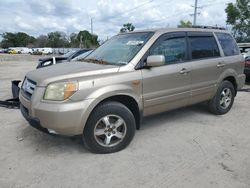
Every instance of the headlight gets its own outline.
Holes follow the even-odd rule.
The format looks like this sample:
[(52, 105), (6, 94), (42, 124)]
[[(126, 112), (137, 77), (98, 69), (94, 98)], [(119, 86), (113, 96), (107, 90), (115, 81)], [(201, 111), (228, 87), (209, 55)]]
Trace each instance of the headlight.
[(51, 100), (62, 101), (68, 98), (74, 94), (78, 89), (78, 82), (62, 82), (58, 83), (53, 83), (48, 85), (45, 92), (44, 99), (47, 100)]

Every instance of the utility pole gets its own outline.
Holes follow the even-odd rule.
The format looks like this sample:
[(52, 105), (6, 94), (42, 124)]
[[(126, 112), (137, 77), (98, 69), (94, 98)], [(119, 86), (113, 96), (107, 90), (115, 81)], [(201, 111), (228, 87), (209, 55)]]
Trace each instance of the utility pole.
[(80, 37), (80, 41), (79, 48), (83, 48), (83, 47), (82, 34)]
[(196, 24), (197, 14), (197, 10), (198, 6), (197, 8), (198, 0), (195, 0), (194, 13), (193, 25), (195, 26)]
[(93, 19), (91, 17), (91, 33), (93, 36)]

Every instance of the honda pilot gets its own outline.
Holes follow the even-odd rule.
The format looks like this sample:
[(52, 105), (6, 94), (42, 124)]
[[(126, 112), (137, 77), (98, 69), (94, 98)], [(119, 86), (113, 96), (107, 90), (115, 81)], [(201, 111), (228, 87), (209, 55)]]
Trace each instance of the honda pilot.
[(76, 135), (81, 135), (84, 143), (89, 150), (95, 153), (110, 153), (119, 151), (128, 146), (134, 136), (136, 129), (140, 128), (142, 117), (207, 101), (209, 111), (217, 115), (226, 114), (232, 107), (238, 89), (242, 88), (245, 82), (244, 67), (244, 60), (233, 37), (225, 30), (213, 28), (169, 28), (167, 29), (153, 29), (119, 34), (113, 37), (91, 53), (81, 61), (67, 64), (60, 64), (28, 72), (22, 84), (20, 95), (21, 112), (31, 126), (48, 133), (71, 136)]

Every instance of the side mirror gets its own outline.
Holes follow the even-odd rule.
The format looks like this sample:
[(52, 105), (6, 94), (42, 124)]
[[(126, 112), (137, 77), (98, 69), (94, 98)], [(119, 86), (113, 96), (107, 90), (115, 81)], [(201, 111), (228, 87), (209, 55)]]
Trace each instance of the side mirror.
[(165, 64), (165, 57), (162, 55), (152, 55), (147, 57), (146, 65), (149, 67), (154, 67), (161, 66)]

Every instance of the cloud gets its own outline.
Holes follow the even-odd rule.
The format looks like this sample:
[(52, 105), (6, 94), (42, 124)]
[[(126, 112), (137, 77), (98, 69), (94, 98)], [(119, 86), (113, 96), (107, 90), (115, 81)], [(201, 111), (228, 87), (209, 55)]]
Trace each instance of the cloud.
[[(53, 31), (62, 31), (68, 34), (72, 32), (79, 32), (79, 30), (90, 30), (90, 20), (92, 17), (94, 24), (94, 31), (100, 38), (105, 39), (118, 33), (123, 24), (129, 22), (133, 23), (137, 29), (161, 27), (176, 27), (180, 20), (191, 21), (194, 19), (189, 15), (193, 13), (193, 6), (194, 2), (179, 0), (178, 1), (172, 0), (167, 1), (163, 0), (107, 0), (94, 0), (90, 1), (74, 0), (45, 0), (41, 1), (33, 0), (9, 0), (7, 1), (2, 1), (0, 8), (1, 15), (0, 24), (1, 25), (0, 32), (6, 32), (4, 31), (15, 32), (22, 31), (34, 36), (38, 36)], [(216, 25), (225, 26), (226, 15), (224, 9), (225, 9), (227, 0), (214, 0), (213, 2), (209, 1), (199, 1), (199, 6), (207, 5), (197, 11), (201, 13), (197, 19), (197, 23), (204, 25)]]

